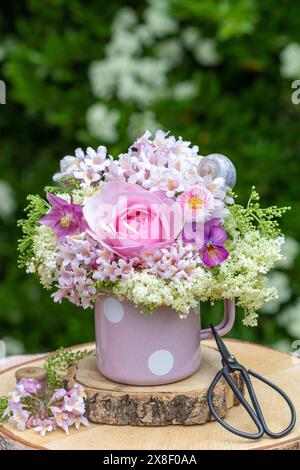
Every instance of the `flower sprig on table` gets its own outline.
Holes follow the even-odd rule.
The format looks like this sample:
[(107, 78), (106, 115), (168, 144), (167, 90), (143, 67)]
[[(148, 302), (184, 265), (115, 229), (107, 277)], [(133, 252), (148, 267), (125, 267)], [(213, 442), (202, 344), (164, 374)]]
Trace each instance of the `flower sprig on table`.
[(234, 298), (245, 311), (244, 324), (256, 325), (257, 311), (263, 304), (277, 297), (276, 289), (266, 287), (265, 275), (281, 257), (281, 246), (285, 242), (280, 232), (278, 221), (289, 208), (261, 207), (258, 194), (253, 187), (247, 207), (237, 204), (232, 189), (236, 180), (235, 168), (227, 157), (217, 154), (202, 157), (198, 152), (198, 147), (162, 131), (157, 131), (153, 138), (148, 131), (124, 153), (114, 160), (105, 147), (77, 149), (74, 155), (65, 156), (60, 162), (60, 172), (53, 175), (57, 186), (46, 188), (46, 200), (36, 196), (30, 196), (27, 219), (20, 222), (23, 232), (19, 245), (20, 265), (26, 267), (27, 272), (37, 274), (44, 288), (55, 289), (52, 295), (56, 303), (66, 299), (84, 308), (92, 307), (100, 293), (109, 293), (119, 299), (132, 301), (144, 313), (150, 313), (159, 306), (166, 305), (176, 310), (182, 317), (186, 317), (194, 306), (200, 301)]
[(41, 437), (44, 437), (46, 433), (61, 428), (67, 433), (69, 432), (69, 427), (74, 426), (78, 430), (81, 424), (87, 426), (89, 423), (85, 415), (85, 389), (77, 383), (69, 390), (64, 389), (64, 378), (66, 377), (68, 366), (88, 355), (93, 354), (94, 350), (72, 350), (61, 347), (56, 351), (48, 356), (42, 367), (47, 371), (47, 382), (39, 382), (33, 379), (21, 379), (15, 386), (14, 391), (10, 392), (8, 396), (4, 396), (0, 397), (0, 425), (7, 421), (12, 425), (16, 426), (19, 431), (23, 431), (26, 429), (33, 429), (40, 433)]
[(42, 383), (32, 379), (26, 379), (22, 378), (16, 385), (13, 391), (9, 393), (8, 397), (7, 406), (2, 416), (8, 420), (8, 423), (14, 426), (20, 431), (27, 429), (32, 429), (39, 433), (42, 438), (46, 433), (61, 428), (68, 434), (69, 432), (69, 427), (74, 426), (78, 430), (81, 425), (88, 426), (89, 422), (84, 415), (85, 411), (85, 404), (84, 399), (86, 395), (83, 387), (76, 383), (71, 389), (67, 390), (63, 388), (55, 389), (47, 384)]
[(43, 366), (47, 373), (47, 382), (55, 387), (63, 387), (63, 381), (67, 374), (67, 370), (69, 365), (74, 363), (86, 356), (94, 353), (94, 351), (85, 349), (83, 350), (76, 350), (66, 349), (62, 347), (51, 354), (47, 358)]

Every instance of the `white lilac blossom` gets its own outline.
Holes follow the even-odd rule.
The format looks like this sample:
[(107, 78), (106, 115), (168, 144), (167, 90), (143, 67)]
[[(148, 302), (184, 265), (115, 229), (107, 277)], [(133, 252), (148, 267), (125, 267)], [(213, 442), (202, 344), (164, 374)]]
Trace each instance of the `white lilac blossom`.
[(4, 221), (10, 218), (11, 216), (14, 212), (16, 208), (16, 203), (13, 190), (7, 181), (1, 180), (0, 181), (0, 218), (4, 220)]
[(163, 126), (158, 122), (154, 112), (146, 110), (146, 111), (134, 113), (130, 116), (128, 124), (127, 131), (129, 137), (134, 140), (143, 133), (144, 129), (148, 129), (152, 133), (154, 133)]
[(200, 30), (194, 27), (187, 27), (182, 34), (182, 41), (186, 48), (190, 50), (193, 54), (195, 58), (201, 65), (206, 66), (216, 66), (221, 62), (221, 58), (217, 51), (217, 44), (214, 38), (206, 38), (202, 37)]
[[(280, 233), (276, 219), (282, 216), (287, 208), (260, 208), (258, 195), (253, 189), (246, 209), (236, 203), (224, 178), (203, 171), (206, 157), (200, 156), (198, 146), (158, 129), (153, 136), (148, 130), (116, 159), (108, 155), (106, 147), (77, 149), (74, 155), (65, 156), (60, 163), (60, 172), (53, 177), (61, 187), (47, 189), (48, 199), (60, 207), (54, 208), (41, 198), (31, 196), (27, 222), (23, 222), (24, 236), (19, 245), (22, 262), (28, 272), (37, 274), (44, 288), (55, 290), (52, 295), (56, 303), (66, 299), (83, 308), (93, 307), (100, 293), (109, 293), (119, 299), (133, 302), (143, 312), (151, 313), (156, 307), (169, 306), (184, 317), (201, 302), (232, 298), (245, 310), (245, 325), (256, 325), (257, 311), (267, 302), (275, 301), (278, 295), (275, 283), (266, 283), (266, 276), (276, 263), (282, 262), (281, 250), (284, 240)], [(55, 425), (67, 429), (71, 420), (76, 427), (85, 420), (81, 417), (67, 416), (66, 411), (53, 409)], [(43, 435), (53, 426), (52, 420), (40, 422), (36, 426)], [(26, 415), (19, 409), (15, 419), (22, 428)], [(170, 232), (171, 222), (170, 213), (177, 217), (175, 231)], [(156, 219), (159, 223), (155, 237), (151, 236)], [(126, 206), (120, 204), (119, 195), (126, 195)], [(293, 258), (299, 248), (294, 244), (290, 250)], [(105, 217), (102, 208), (111, 203)], [(135, 21), (132, 17), (125, 15), (124, 21)], [(41, 225), (42, 220), (49, 222), (49, 226)], [(66, 407), (71, 407), (71, 398)]]
[(293, 267), (297, 256), (299, 252), (300, 246), (297, 240), (294, 239), (289, 237), (285, 237), (285, 242), (282, 248), (282, 254), (283, 256), (281, 260), (276, 263), (276, 267), (279, 268), (285, 269), (289, 269)]
[(194, 54), (196, 59), (201, 65), (206, 66), (216, 66), (221, 62), (221, 58), (217, 51), (216, 45), (217, 47), (216, 41), (212, 38), (201, 38), (198, 43), (194, 47)]
[(181, 82), (176, 85), (174, 85), (172, 93), (173, 97), (176, 101), (184, 101), (192, 99), (196, 97), (198, 93), (198, 85), (192, 81), (190, 81), (186, 80), (186, 81)]
[[(139, 23), (134, 9), (126, 7), (118, 11), (113, 22), (111, 39), (106, 48), (104, 58), (92, 62), (89, 69), (89, 78), (92, 91), (95, 97), (105, 100), (115, 97), (120, 101), (134, 103), (139, 110), (145, 109), (151, 104), (161, 99), (172, 95), (172, 89), (167, 75), (170, 70), (179, 65), (182, 48), (179, 40), (171, 36), (177, 33), (179, 27), (177, 22), (171, 17), (169, 1), (164, 0), (149, 0), (149, 6), (144, 10), (143, 20)], [(150, 48), (159, 41), (159, 45), (153, 48), (154, 54), (150, 53)], [(101, 132), (100, 128), (95, 128), (95, 132)]]
[(283, 78), (293, 78), (297, 79), (300, 75), (300, 44), (294, 42), (286, 45), (282, 51), (280, 55), (281, 63), (281, 74)]
[(291, 305), (290, 305), (285, 309), (280, 314), (275, 317), (277, 321), (280, 326), (284, 327), (291, 336), (297, 339), (300, 338), (300, 297)]
[(117, 141), (119, 135), (117, 130), (117, 126), (120, 118), (120, 114), (118, 110), (114, 109), (110, 109), (105, 105), (101, 103), (96, 103), (89, 108), (86, 113), (86, 118), (87, 128), (89, 132), (92, 136), (102, 140), (109, 143), (112, 143)]
[(276, 287), (278, 294), (276, 299), (263, 305), (262, 309), (263, 313), (269, 314), (273, 314), (277, 313), (281, 305), (289, 301), (292, 295), (292, 291), (289, 280), (288, 276), (284, 273), (280, 271), (274, 270), (269, 275), (267, 279), (266, 285), (269, 287)]
[(176, 32), (178, 30), (179, 26), (176, 20), (171, 17), (170, 10), (170, 4), (164, 0), (148, 0), (149, 5), (144, 14), (145, 18), (145, 25), (148, 30), (150, 30), (154, 37), (160, 38), (165, 36), (168, 34)]

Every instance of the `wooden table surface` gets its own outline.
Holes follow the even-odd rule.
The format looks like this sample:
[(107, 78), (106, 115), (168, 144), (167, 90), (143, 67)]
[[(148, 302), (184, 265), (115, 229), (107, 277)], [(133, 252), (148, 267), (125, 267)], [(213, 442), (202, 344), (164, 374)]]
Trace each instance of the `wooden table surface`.
[[(263, 450), (272, 449), (300, 449), (300, 417), (293, 431), (286, 437), (276, 440), (264, 437), (257, 441), (243, 439), (228, 432), (215, 422), (199, 425), (183, 426), (179, 425), (160, 427), (113, 426), (92, 424), (78, 431), (71, 429), (69, 436), (60, 430), (49, 434), (43, 439), (35, 431), (29, 430), (20, 432), (6, 424), (0, 428), (0, 449), (22, 449), (26, 448), (55, 450), (62, 449), (123, 450), (127, 449), (132, 450), (144, 449), (149, 450), (202, 450), (207, 449), (244, 450), (259, 449)], [(234, 340), (226, 340), (225, 342), (231, 351), (243, 365), (256, 371), (275, 383), (284, 390), (292, 400), (299, 416), (300, 414), (300, 358), (270, 349), (260, 345)], [(288, 424), (289, 414), (287, 407), (278, 395), (263, 384), (253, 379), (254, 385), (268, 423), (272, 431), (278, 431), (282, 429)], [(227, 421), (236, 427), (251, 432), (255, 430), (243, 408), (239, 406), (229, 410)], [(11, 391), (15, 382), (14, 376), (16, 368), (12, 368), (0, 373), (0, 395), (4, 395)], [(43, 364), (43, 360), (38, 359), (27, 364), (39, 366)], [(213, 342), (207, 341), (207, 345), (212, 346)]]

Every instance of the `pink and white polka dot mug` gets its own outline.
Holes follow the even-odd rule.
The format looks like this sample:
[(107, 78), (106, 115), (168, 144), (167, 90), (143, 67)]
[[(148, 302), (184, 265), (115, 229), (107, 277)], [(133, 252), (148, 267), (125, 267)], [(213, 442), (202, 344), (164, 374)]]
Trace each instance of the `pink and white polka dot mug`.
[[(160, 307), (150, 316), (142, 315), (136, 307), (130, 302), (120, 302), (112, 297), (101, 295), (95, 307), (96, 352), (98, 369), (105, 377), (120, 383), (136, 385), (157, 385), (179, 381), (193, 374), (199, 368), (201, 360), (201, 340), (211, 338), (211, 330), (201, 330), (199, 310), (193, 312), (185, 319), (180, 319), (179, 315), (172, 309), (168, 307)], [(224, 335), (232, 328), (235, 318), (235, 300), (224, 300), (224, 318), (217, 328), (219, 334)]]

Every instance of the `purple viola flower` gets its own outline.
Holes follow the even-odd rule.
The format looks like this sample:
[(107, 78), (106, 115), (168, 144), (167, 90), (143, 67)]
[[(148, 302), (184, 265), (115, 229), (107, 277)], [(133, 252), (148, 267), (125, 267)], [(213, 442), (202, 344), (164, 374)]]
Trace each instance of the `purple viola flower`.
[(81, 205), (70, 202), (70, 203), (63, 199), (53, 194), (47, 192), (47, 199), (52, 206), (51, 211), (38, 221), (42, 224), (49, 226), (56, 234), (58, 243), (60, 243), (64, 240), (66, 236), (83, 232), (87, 226), (83, 216), (82, 207)]
[(223, 246), (227, 240), (227, 233), (220, 225), (220, 221), (217, 219), (213, 219), (206, 223), (204, 227), (204, 243), (202, 249), (202, 258), (204, 264), (211, 267), (216, 266), (221, 263), (225, 261), (229, 255), (228, 251), (223, 247)]

